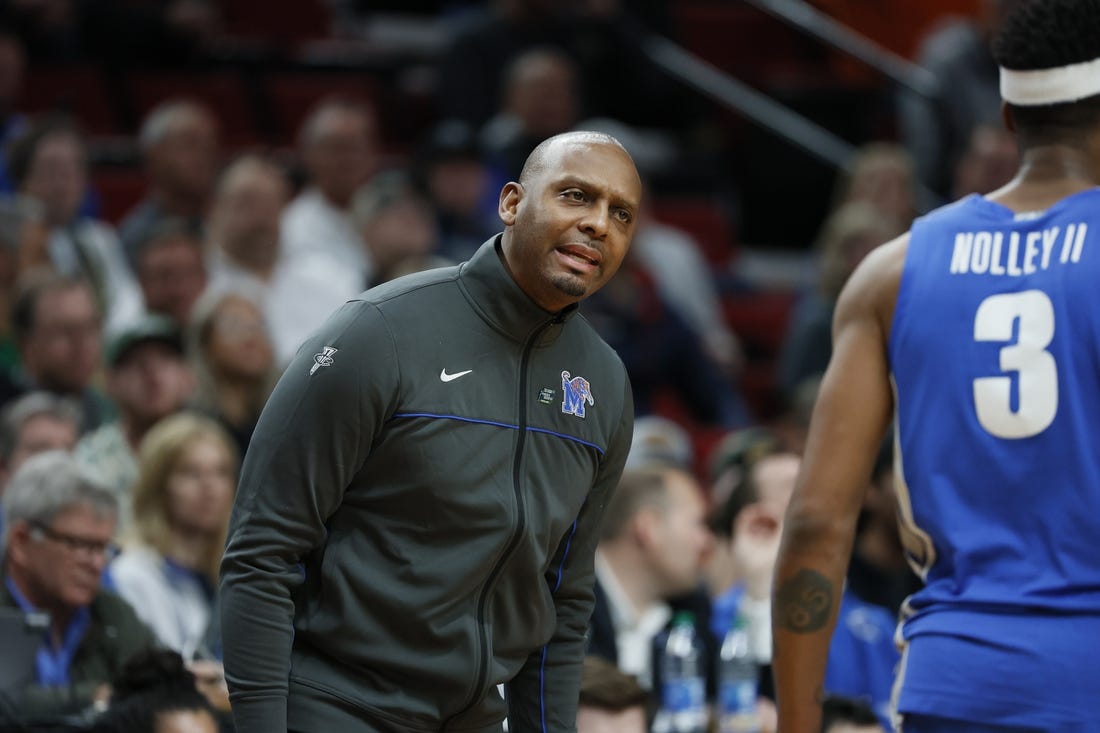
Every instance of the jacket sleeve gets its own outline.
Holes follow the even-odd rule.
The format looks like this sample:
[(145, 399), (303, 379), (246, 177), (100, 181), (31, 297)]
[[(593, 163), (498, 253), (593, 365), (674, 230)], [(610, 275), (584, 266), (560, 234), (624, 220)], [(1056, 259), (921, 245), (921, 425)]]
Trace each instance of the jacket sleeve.
[(594, 605), (594, 556), (605, 508), (621, 477), (632, 438), (634, 412), (629, 381), (624, 379), (624, 393), (621, 419), (599, 469), (595, 482), (574, 524), (562, 539), (545, 578), (554, 596), (557, 619), (556, 631), (548, 644), (533, 653), (519, 673), (508, 685), (509, 729), (510, 733), (567, 733), (575, 731), (582, 663), (586, 645), (585, 636)]
[(380, 312), (371, 304), (354, 300), (344, 305), (301, 347), (274, 390), (260, 418), (243, 465), (222, 566), (221, 609), (224, 662), (237, 733), (267, 733), (286, 729), (286, 708), (294, 616), (293, 589), (304, 581), (302, 559), (325, 542), (327, 521), (340, 505), (345, 490), (365, 461), (367, 452), (392, 409), (400, 379), (393, 339)]

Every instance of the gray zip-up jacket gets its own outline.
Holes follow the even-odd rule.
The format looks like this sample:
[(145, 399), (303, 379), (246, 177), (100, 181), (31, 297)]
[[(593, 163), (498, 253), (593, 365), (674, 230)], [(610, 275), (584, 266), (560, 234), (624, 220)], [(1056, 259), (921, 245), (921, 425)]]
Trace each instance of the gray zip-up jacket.
[[(621, 474), (632, 435), (633, 413), (629, 383), (622, 362), (573, 308), (557, 315), (541, 310), (516, 284), (501, 262), (499, 234), (461, 266), (421, 273), (380, 286), (342, 307), (301, 349), (271, 396), (246, 456), (222, 570), (222, 609), (225, 662), (238, 733), (269, 733), (290, 728), (306, 731), (498, 731), (506, 711), (511, 733), (574, 730), (585, 631), (593, 604), (593, 555), (604, 507)], [(497, 684), (506, 683), (507, 703), (497, 694)]]

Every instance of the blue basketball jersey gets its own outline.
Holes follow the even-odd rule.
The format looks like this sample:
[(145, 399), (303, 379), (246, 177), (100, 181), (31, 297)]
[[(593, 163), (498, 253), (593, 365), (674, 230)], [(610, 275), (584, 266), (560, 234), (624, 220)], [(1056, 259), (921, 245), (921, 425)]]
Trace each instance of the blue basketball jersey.
[(898, 710), (993, 723), (1065, 730), (1100, 719), (1100, 187), (1065, 198), (1046, 211), (1022, 215), (973, 195), (914, 222), (890, 335), (889, 360), (895, 384), (899, 514), (907, 554), (927, 585), (908, 601), (900, 631), (907, 645), (900, 670)]

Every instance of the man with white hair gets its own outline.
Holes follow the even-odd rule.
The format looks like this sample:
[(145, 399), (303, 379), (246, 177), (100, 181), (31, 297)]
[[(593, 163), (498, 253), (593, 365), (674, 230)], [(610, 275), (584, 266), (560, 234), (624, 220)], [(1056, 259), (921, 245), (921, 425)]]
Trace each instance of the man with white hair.
[(104, 569), (115, 553), (112, 542), (118, 509), (114, 494), (90, 481), (69, 452), (48, 450), (27, 460), (12, 479), (3, 496), (3, 585), (0, 589), (0, 607), (19, 609), (28, 614), (48, 614), (49, 622), (35, 660), (35, 683), (24, 691), (18, 705), (25, 714), (76, 712), (109, 695), (108, 684), (129, 657), (155, 643), (152, 634), (125, 602), (116, 595), (102, 591), (100, 584)]

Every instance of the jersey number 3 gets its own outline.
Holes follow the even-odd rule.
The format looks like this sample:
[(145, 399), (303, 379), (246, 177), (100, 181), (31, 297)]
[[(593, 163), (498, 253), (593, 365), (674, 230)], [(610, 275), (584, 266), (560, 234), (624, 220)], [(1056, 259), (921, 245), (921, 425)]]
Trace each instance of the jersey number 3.
[(983, 428), (994, 436), (1009, 439), (1019, 439), (1036, 435), (1051, 425), (1058, 410), (1058, 379), (1056, 361), (1046, 349), (1053, 338), (1055, 327), (1053, 306), (1049, 297), (1039, 289), (991, 296), (982, 301), (975, 316), (974, 337), (976, 341), (1012, 342), (1000, 349), (1000, 371), (1016, 373), (1017, 391), (1016, 405), (1013, 410), (1013, 378), (1009, 376), (982, 377), (973, 381), (974, 402), (978, 419)]

